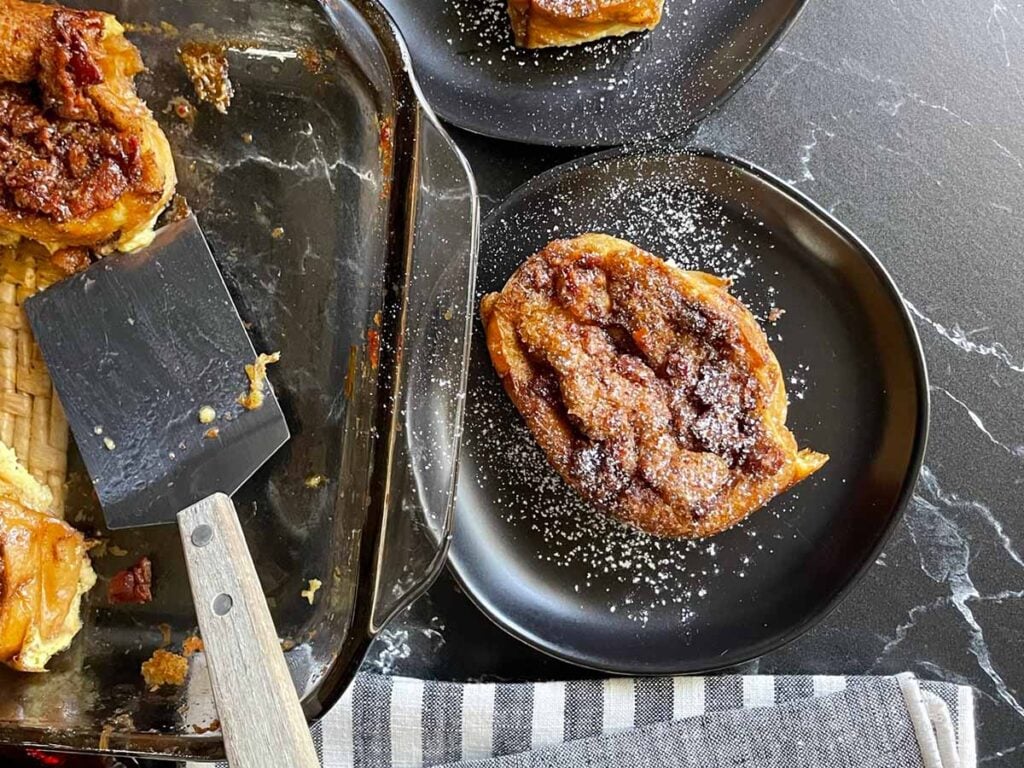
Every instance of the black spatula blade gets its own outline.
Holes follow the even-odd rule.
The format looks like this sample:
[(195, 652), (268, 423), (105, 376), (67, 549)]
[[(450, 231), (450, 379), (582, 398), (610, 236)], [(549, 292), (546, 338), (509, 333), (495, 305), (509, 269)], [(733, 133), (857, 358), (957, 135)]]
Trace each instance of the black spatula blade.
[[(111, 529), (171, 522), (179, 511), (217, 491), (232, 494), (290, 437), (286, 422), (268, 381), (263, 407), (249, 411), (237, 402), (249, 384), (244, 368), (256, 355), (204, 237), (193, 216), (162, 228), (151, 245), (139, 252), (108, 257), (25, 301), (25, 309)], [(198, 413), (206, 405), (218, 414), (213, 423), (201, 424)]]

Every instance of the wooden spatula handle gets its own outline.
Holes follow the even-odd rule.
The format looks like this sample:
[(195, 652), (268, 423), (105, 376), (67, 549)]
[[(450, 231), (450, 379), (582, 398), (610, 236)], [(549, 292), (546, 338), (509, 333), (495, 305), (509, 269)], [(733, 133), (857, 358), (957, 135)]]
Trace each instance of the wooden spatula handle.
[(231, 499), (225, 494), (215, 494), (180, 512), (178, 518), (188, 571), (229, 764), (234, 768), (320, 768), (317, 756), (260, 583)]

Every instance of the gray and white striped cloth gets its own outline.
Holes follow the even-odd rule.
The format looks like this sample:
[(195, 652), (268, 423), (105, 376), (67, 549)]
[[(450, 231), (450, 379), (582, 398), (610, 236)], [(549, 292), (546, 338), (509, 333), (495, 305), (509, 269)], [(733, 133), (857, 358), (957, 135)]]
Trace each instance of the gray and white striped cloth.
[(891, 677), (798, 676), (715, 676), (531, 683), (450, 683), (361, 673), (336, 707), (312, 731), (324, 768), (411, 768), (458, 765), (476, 768), (570, 768), (577, 765), (613, 768), (656, 766), (831, 768), (976, 768), (973, 693), (968, 686), (918, 681), (910, 674)]

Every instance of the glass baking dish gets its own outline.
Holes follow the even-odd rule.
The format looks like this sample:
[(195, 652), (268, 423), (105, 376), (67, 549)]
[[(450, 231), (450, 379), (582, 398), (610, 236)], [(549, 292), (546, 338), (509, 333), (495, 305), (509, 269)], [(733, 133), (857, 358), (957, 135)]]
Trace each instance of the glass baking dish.
[[(113, 12), (127, 26), (149, 69), (138, 77), (139, 89), (170, 136), (182, 192), (198, 217), (258, 350), (283, 352), (270, 374), (294, 437), (234, 498), (308, 717), (315, 720), (340, 697), (382, 625), (426, 588), (442, 566), (450, 533), (471, 324), (478, 222), (476, 191), (469, 167), (421, 98), (398, 30), (375, 0), (170, 0), (75, 0), (69, 4)], [(175, 526), (107, 533), (80, 461), (72, 455), (67, 517), (104, 541), (94, 564), (102, 579), (85, 607), (85, 626), (70, 650), (55, 658), (44, 676), (0, 670), (0, 742), (63, 749), (213, 759), (224, 754), (203, 655), (194, 657), (186, 686), (145, 689), (140, 664), (164, 643), (176, 650), (197, 625)], [(177, 56), (178, 47), (190, 39), (226, 45), (234, 96), (226, 115), (198, 102)], [(142, 606), (108, 605), (104, 580), (143, 555), (153, 560), (153, 602)], [(323, 582), (312, 605), (301, 594), (312, 578)]]

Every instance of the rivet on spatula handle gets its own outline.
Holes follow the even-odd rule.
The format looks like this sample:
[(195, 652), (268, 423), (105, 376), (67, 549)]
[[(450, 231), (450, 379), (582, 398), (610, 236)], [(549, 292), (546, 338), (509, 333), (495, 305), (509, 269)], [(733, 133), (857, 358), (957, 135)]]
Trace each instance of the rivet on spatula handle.
[(232, 500), (225, 494), (215, 494), (178, 513), (178, 520), (195, 604), (229, 764), (234, 768), (320, 768), (316, 753), (253, 562), (250, 556)]

